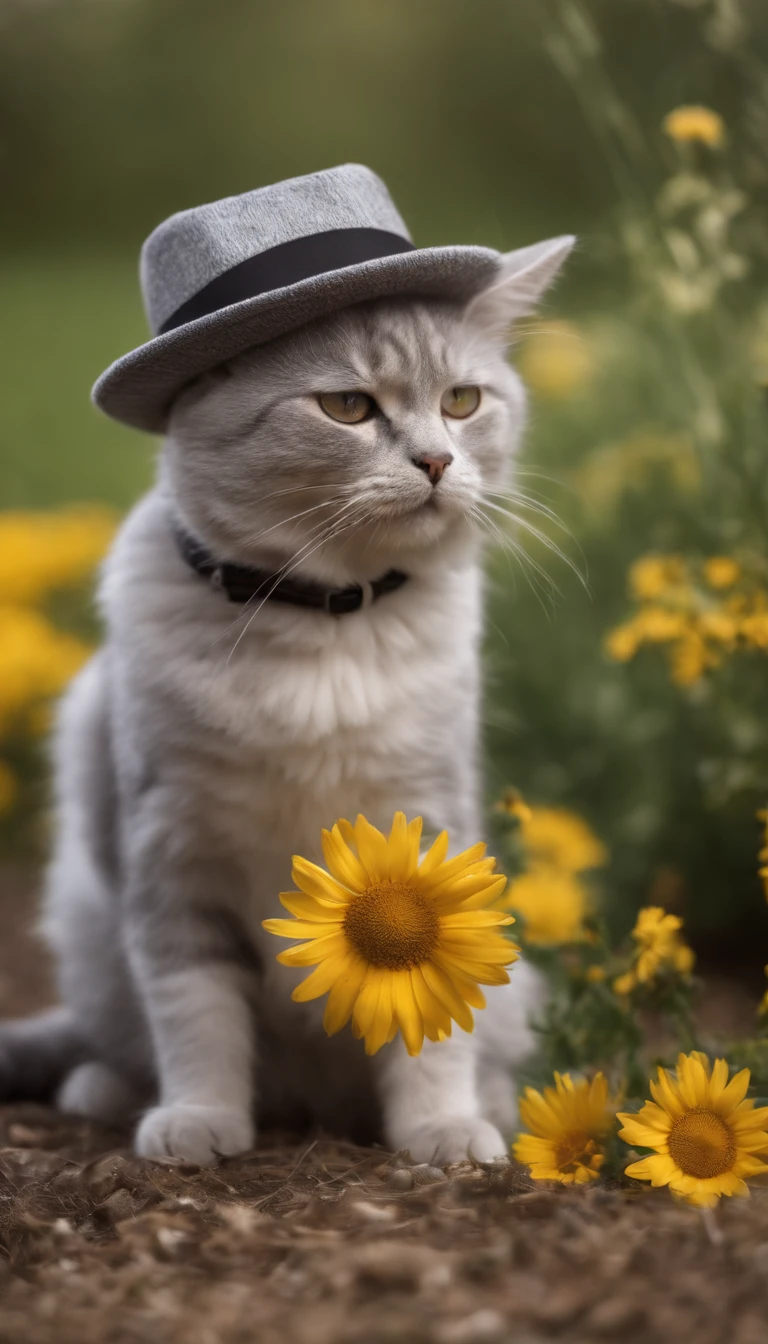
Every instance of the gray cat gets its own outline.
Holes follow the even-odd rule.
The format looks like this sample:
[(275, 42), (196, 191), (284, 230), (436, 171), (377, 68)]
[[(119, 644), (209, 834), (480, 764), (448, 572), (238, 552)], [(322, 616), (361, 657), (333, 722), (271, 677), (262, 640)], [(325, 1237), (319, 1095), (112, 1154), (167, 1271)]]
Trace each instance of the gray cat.
[[(57, 828), (42, 925), (58, 967), (62, 1009), (0, 1028), (0, 1096), (55, 1096), (61, 1109), (110, 1120), (138, 1119), (137, 1151), (210, 1163), (253, 1146), (256, 1121), (314, 1121), (437, 1162), (500, 1157), (516, 1113), (511, 1067), (530, 1050), (529, 1016), (540, 1000), (537, 978), (522, 961), (512, 968), (510, 985), (492, 989), (473, 1036), (460, 1031), (411, 1059), (398, 1039), (370, 1059), (348, 1030), (329, 1040), (322, 1031), (322, 1003), (292, 1004), (289, 993), (303, 973), (276, 964), (277, 942), (260, 927), (290, 883), (291, 854), (319, 859), (320, 828), (360, 812), (387, 829), (397, 809), (424, 817), (427, 832), (447, 828), (456, 851), (481, 837), (478, 743), (482, 585), (479, 505), (504, 482), (525, 416), (524, 391), (504, 352), (511, 322), (532, 307), (567, 255), (573, 240), (563, 239), (508, 255), (493, 285), (466, 303), (404, 298), (364, 302), (238, 356), (189, 383), (172, 407), (155, 486), (126, 519), (104, 568), (99, 599), (107, 630), (104, 646), (76, 679), (62, 703), (55, 752)], [(402, 586), (346, 617), (262, 599), (238, 607), (186, 562), (178, 535), (194, 538), (215, 558), (337, 586), (374, 580), (392, 569), (408, 576)]]

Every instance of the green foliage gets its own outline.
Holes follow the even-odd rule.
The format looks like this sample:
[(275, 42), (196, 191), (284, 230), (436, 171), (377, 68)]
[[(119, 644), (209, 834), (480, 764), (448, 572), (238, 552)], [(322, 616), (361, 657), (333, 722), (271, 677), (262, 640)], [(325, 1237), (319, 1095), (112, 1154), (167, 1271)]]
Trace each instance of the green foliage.
[[(631, 612), (626, 576), (635, 559), (650, 552), (677, 553), (695, 562), (713, 555), (734, 555), (764, 591), (768, 585), (768, 480), (764, 468), (766, 422), (763, 206), (768, 180), (757, 145), (768, 124), (768, 75), (755, 56), (754, 9), (729, 7), (740, 21), (725, 33), (724, 6), (699, 5), (695, 37), (666, 68), (675, 101), (696, 100), (701, 62), (715, 57), (742, 90), (722, 147), (671, 142), (660, 125), (627, 107), (598, 23), (599, 6), (560, 4), (555, 38), (597, 140), (617, 173), (614, 209), (585, 247), (618, 282), (607, 303), (605, 294), (578, 312), (577, 334), (592, 358), (592, 371), (568, 397), (536, 397), (520, 482), (556, 510), (565, 527), (560, 531), (524, 503), (518, 508), (583, 570), (586, 591), (558, 559), (537, 544), (534, 557), (558, 585), (551, 593), (532, 569), (512, 586), (504, 557), (494, 562), (489, 643), (489, 749), (494, 793), (512, 778), (529, 801), (561, 804), (584, 814), (611, 851), (606, 912), (623, 929), (641, 903), (671, 903), (700, 941), (717, 933), (720, 956), (743, 946), (748, 933), (765, 939), (768, 922), (755, 871), (758, 831), (755, 818), (768, 774), (765, 650), (736, 652), (690, 686), (675, 685), (661, 649), (644, 649), (630, 662), (616, 663), (605, 652), (605, 636)], [(578, 45), (566, 20), (578, 14), (595, 41)], [(546, 341), (547, 316), (536, 324)]]

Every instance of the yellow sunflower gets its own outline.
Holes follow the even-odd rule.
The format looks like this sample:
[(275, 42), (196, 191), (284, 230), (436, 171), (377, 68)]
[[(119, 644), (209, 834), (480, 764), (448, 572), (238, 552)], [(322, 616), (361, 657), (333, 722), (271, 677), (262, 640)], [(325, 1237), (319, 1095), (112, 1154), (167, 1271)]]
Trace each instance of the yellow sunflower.
[(515, 921), (502, 911), (489, 908), (507, 884), (481, 843), (448, 860), (448, 833), (442, 832), (420, 862), (421, 817), (410, 822), (398, 811), (388, 838), (360, 815), (353, 826), (343, 819), (322, 833), (322, 847), (328, 871), (299, 856), (294, 856), (292, 877), (300, 891), (280, 894), (280, 901), (296, 919), (267, 919), (263, 927), (278, 936), (308, 940), (277, 955), (283, 965), (317, 967), (292, 993), (295, 1001), (307, 1001), (329, 993), (323, 1023), (329, 1035), (336, 1033), (352, 1018), (352, 1033), (365, 1041), (366, 1052), (372, 1055), (401, 1031), (409, 1054), (419, 1054), (425, 1037), (440, 1041), (451, 1034), (451, 1018), (468, 1032), (474, 1027), (470, 1006), (482, 1010), (486, 1001), (478, 985), (507, 983), (509, 976), (504, 967), (517, 960), (518, 949), (499, 929)]
[(597, 1177), (605, 1159), (604, 1144), (616, 1122), (609, 1104), (607, 1081), (602, 1073), (597, 1073), (593, 1079), (574, 1082), (568, 1074), (554, 1073), (555, 1088), (545, 1088), (542, 1093), (528, 1086), (519, 1106), (521, 1120), (531, 1132), (520, 1134), (513, 1148), (516, 1159), (529, 1167), (534, 1180), (553, 1180), (566, 1184), (583, 1184)]
[(627, 1166), (625, 1174), (640, 1180), (649, 1180), (655, 1187), (668, 1185), (673, 1192), (702, 1207), (712, 1207), (722, 1195), (749, 1195), (745, 1178), (768, 1172), (768, 1168), (755, 1154), (768, 1152), (768, 1133), (762, 1128), (768, 1120), (768, 1107), (755, 1108), (753, 1100), (745, 1100), (751, 1072), (744, 1068), (729, 1082), (729, 1068), (725, 1060), (717, 1059), (711, 1071), (708, 1058), (700, 1052), (678, 1056), (676, 1075), (660, 1067), (657, 1083), (649, 1083), (655, 1102), (646, 1102), (638, 1114), (619, 1113), (620, 1137), (630, 1145), (653, 1148), (655, 1153)]

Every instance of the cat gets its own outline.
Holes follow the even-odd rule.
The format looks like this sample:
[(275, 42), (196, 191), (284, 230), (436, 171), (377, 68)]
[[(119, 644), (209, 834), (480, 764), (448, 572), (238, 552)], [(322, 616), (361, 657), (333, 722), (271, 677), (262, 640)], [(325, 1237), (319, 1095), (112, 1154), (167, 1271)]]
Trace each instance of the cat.
[[(321, 1029), (322, 1002), (292, 1003), (289, 993), (304, 973), (276, 964), (276, 941), (260, 927), (290, 884), (291, 854), (319, 859), (320, 828), (360, 812), (387, 829), (396, 810), (423, 817), (428, 834), (447, 828), (455, 852), (482, 836), (479, 748), (483, 536), (477, 515), (484, 493), (503, 488), (526, 417), (525, 389), (506, 356), (511, 323), (531, 309), (558, 271), (574, 240), (560, 239), (508, 254), (494, 283), (466, 304), (410, 298), (366, 301), (247, 352), (189, 383), (173, 404), (154, 486), (125, 520), (103, 569), (99, 596), (106, 641), (72, 684), (61, 705), (54, 749), (56, 834), (41, 927), (56, 960), (62, 1008), (0, 1027), (0, 1097), (54, 1096), (61, 1109), (113, 1122), (136, 1118), (137, 1152), (210, 1164), (253, 1147), (258, 1123), (307, 1121), (409, 1151), (414, 1161), (492, 1160), (503, 1156), (515, 1113), (514, 1067), (532, 1048), (530, 1020), (542, 1002), (539, 980), (524, 960), (511, 968), (511, 984), (489, 990), (473, 1036), (461, 1031), (409, 1058), (399, 1038), (370, 1059), (348, 1029), (329, 1040)], [(186, 564), (177, 543), (180, 528), (220, 560), (291, 573), (334, 586), (374, 580), (394, 567), (408, 577), (398, 589), (344, 617), (261, 599), (240, 608)]]

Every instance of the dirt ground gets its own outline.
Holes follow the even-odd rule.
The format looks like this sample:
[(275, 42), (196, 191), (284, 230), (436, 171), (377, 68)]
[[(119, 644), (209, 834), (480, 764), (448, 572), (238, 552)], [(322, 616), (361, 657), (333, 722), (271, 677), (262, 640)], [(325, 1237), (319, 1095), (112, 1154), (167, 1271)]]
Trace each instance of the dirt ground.
[[(390, 1344), (468, 1344), (620, 1341), (624, 1344), (677, 1344), (764, 1344), (768, 1337), (768, 1190), (757, 1190), (750, 1201), (726, 1201), (712, 1218), (674, 1205), (664, 1192), (599, 1188), (576, 1191), (538, 1186), (515, 1166), (492, 1170), (463, 1165), (447, 1172), (405, 1167), (399, 1158), (318, 1137), (262, 1136), (258, 1149), (209, 1173), (189, 1165), (151, 1163), (131, 1156), (126, 1136), (63, 1118), (40, 1106), (0, 1107), (0, 1344), (178, 1344)], [(22, 874), (0, 874), (0, 1012), (22, 1012), (44, 1001), (51, 990), (29, 934), (29, 884)]]

